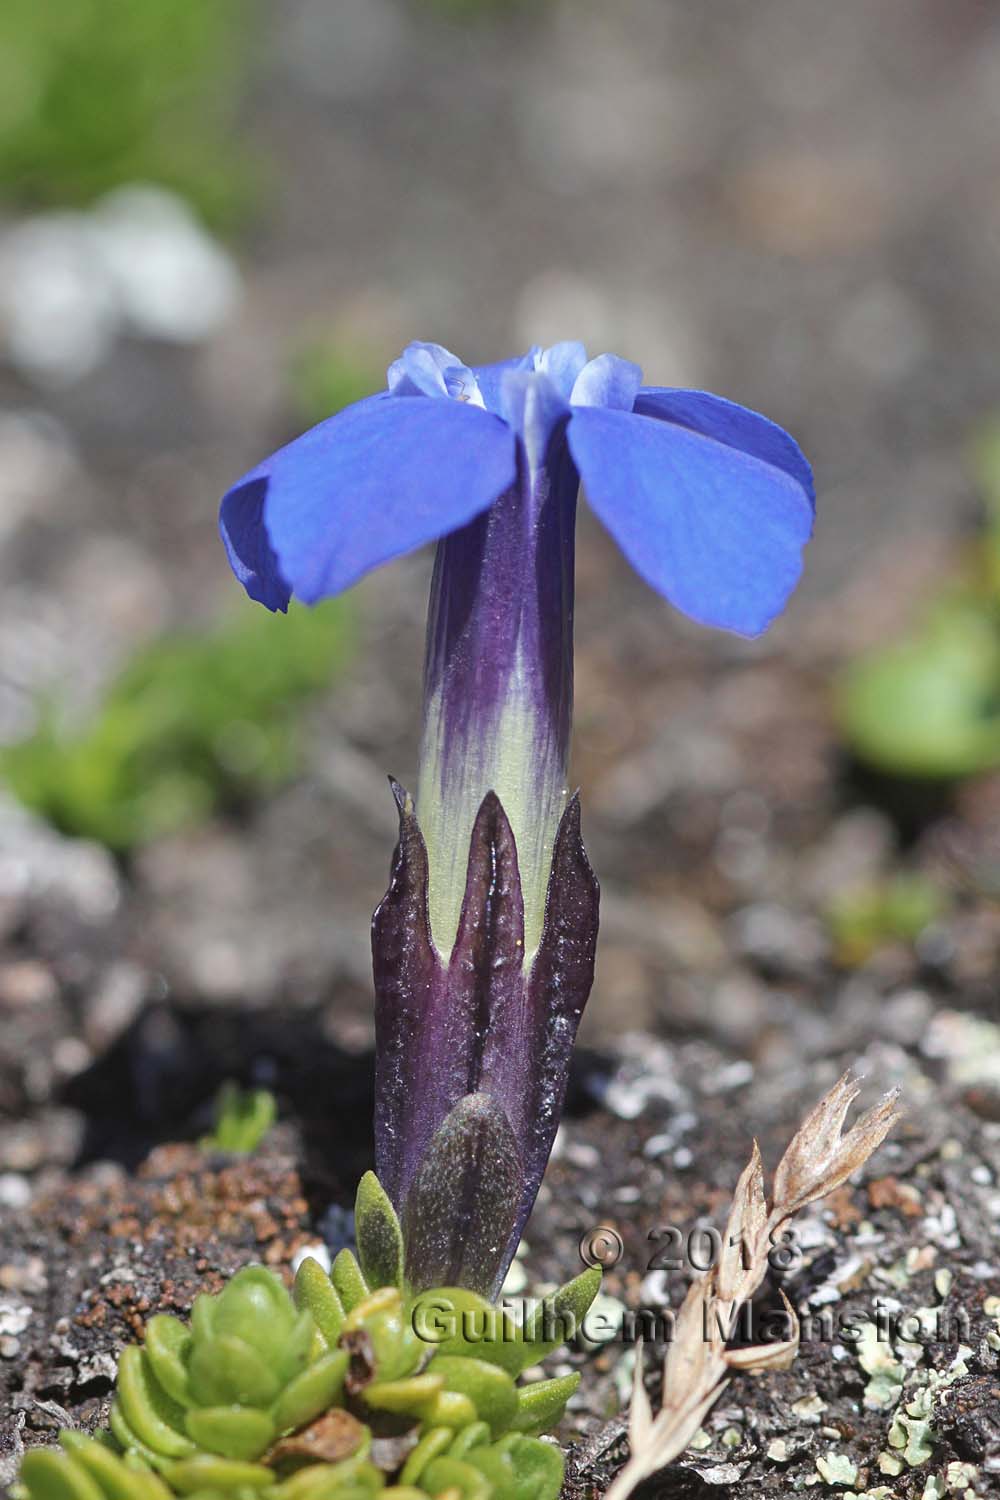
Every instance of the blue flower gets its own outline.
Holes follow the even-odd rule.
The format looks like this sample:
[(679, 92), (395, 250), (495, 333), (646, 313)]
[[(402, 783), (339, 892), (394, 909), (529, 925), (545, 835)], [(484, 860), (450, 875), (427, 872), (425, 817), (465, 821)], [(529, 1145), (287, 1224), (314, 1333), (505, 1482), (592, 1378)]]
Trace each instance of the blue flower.
[(396, 785), (401, 833), (389, 889), (372, 923), (376, 1000), (376, 1160), (380, 1178), (413, 1229), (412, 1283), (427, 1284), (461, 1261), (467, 1230), (454, 1202), (474, 1204), (481, 1161), (505, 1162), (512, 1187), (477, 1242), (493, 1247), (469, 1283), (496, 1291), (534, 1199), (559, 1121), (575, 1032), (592, 983), (600, 894), (580, 838), (579, 807), (566, 785), (572, 705), (575, 510), (581, 477), (591, 505), (639, 573), (677, 607), (698, 621), (754, 636), (781, 610), (800, 573), (802, 548), (813, 527), (813, 489), (809, 467), (792, 438), (761, 416), (707, 393), (641, 386), (639, 367), (608, 353), (588, 362), (582, 344), (566, 343), (472, 370), (439, 345), (415, 343), (389, 368), (387, 390), (337, 414), (257, 466), (222, 501), (221, 530), (234, 570), (252, 597), (283, 611), (293, 595), (308, 604), (347, 588), (373, 567), (433, 540), (438, 542), (429, 608), (422, 739), (416, 804)]
[(222, 502), (221, 529), (233, 569), (253, 599), (283, 611), (292, 595), (309, 604), (348, 588), (372, 568), (466, 526), (496, 501), (516, 480), (519, 447), (538, 453), (562, 424), (569, 455), (593, 509), (641, 576), (676, 607), (699, 622), (754, 637), (780, 613), (801, 573), (801, 550), (813, 528), (814, 494), (810, 467), (790, 435), (757, 413), (706, 392), (642, 386), (639, 367), (608, 353), (588, 362), (581, 344), (566, 343), (491, 366), (470, 369), (438, 344), (414, 343), (388, 370), (388, 390), (339, 412), (263, 462), (231, 489)]
[(469, 831), (486, 792), (497, 793), (514, 828), (526, 905), (526, 952), (538, 945), (555, 831), (564, 810), (572, 701), (573, 533), (580, 478), (591, 505), (640, 574), (679, 609), (703, 623), (755, 636), (781, 610), (800, 574), (802, 548), (813, 526), (813, 492), (810, 468), (792, 438), (762, 416), (707, 393), (642, 386), (639, 367), (608, 353), (589, 361), (581, 343), (566, 342), (494, 365), (470, 369), (438, 344), (412, 343), (388, 371), (387, 390), (331, 417), (256, 467), (222, 501), (221, 528), (233, 568), (252, 597), (283, 611), (292, 595), (309, 604), (347, 588), (373, 567), (433, 540), (439, 541), (429, 616), (424, 726), (416, 804), (431, 859), (430, 909), (435, 940), (447, 952), (456, 935), (465, 885)]

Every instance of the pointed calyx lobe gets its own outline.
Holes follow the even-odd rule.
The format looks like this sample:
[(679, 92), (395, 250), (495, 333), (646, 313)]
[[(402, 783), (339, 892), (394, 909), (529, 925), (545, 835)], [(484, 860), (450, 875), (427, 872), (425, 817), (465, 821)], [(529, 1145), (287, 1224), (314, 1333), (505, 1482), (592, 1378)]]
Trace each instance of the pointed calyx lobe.
[(427, 852), (409, 796), (393, 782), (401, 826), (388, 891), (372, 919), (376, 1001), (376, 1150), (378, 1175), (401, 1214), (407, 1234), (407, 1279), (417, 1287), (456, 1281), (489, 1295), (498, 1290), (534, 1201), (560, 1117), (575, 1033), (592, 984), (600, 892), (581, 840), (578, 798), (567, 805), (555, 838), (540, 944), (525, 964), (524, 913), (516, 844), (506, 813), (494, 792), (486, 794), (475, 820), (470, 842), (465, 893), (455, 944), (447, 959), (439, 954), (431, 938), (427, 904)]

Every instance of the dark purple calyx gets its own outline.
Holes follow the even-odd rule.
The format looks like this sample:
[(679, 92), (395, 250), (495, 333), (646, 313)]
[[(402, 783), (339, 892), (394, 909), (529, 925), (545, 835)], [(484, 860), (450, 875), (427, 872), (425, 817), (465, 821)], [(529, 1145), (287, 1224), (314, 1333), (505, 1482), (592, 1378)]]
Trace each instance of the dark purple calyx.
[(581, 840), (578, 797), (569, 800), (554, 841), (540, 942), (526, 965), (524, 958), (524, 909), (515, 839), (502, 804), (492, 791), (484, 797), (473, 825), (458, 933), (449, 958), (441, 958), (432, 940), (428, 910), (428, 863), (424, 841), (409, 796), (393, 782), (401, 822), (388, 891), (372, 919), (376, 1001), (376, 1166), (380, 1180), (400, 1213), (407, 1238), (407, 1277), (417, 1287), (446, 1283), (441, 1267), (458, 1268), (454, 1280), (494, 1296), (502, 1282), (538, 1190), (560, 1118), (575, 1033), (592, 984), (600, 892)]

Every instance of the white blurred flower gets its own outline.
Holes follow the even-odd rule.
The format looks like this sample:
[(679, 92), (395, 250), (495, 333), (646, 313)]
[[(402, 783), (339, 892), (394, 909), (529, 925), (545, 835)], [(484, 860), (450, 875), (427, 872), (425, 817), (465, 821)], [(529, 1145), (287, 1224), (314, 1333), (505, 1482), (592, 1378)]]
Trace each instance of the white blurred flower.
[(21, 222), (0, 239), (0, 333), (8, 359), (21, 372), (44, 386), (70, 385), (101, 365), (120, 333), (184, 344), (200, 342), (213, 334), (230, 315), (240, 294), (240, 275), (232, 258), (200, 225), (181, 199), (161, 188), (137, 185), (119, 189), (103, 198), (90, 213), (49, 213)]
[(71, 213), (52, 213), (20, 223), (0, 241), (0, 315), (8, 357), (18, 369), (43, 384), (69, 384), (95, 368), (107, 354), (119, 330), (122, 314), (113, 282), (88, 216)]
[(115, 284), (122, 313), (134, 331), (146, 337), (180, 343), (197, 343), (210, 336), (225, 322), (237, 302), (240, 290), (240, 275), (230, 255), (205, 232), (180, 198), (162, 189), (149, 186), (127, 186), (108, 195), (95, 208), (92, 221), (107, 268)]

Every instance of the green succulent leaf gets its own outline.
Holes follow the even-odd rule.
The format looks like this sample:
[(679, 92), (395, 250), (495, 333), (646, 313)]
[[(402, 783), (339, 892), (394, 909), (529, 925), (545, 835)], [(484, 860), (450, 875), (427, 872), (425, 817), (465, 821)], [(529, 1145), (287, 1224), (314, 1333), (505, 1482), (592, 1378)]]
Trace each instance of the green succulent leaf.
[(136, 1457), (155, 1470), (161, 1470), (169, 1464), (170, 1460), (144, 1443), (129, 1425), (122, 1411), (119, 1400), (114, 1400), (109, 1415), (109, 1428), (113, 1437), (127, 1457)]
[(411, 1310), (411, 1322), (421, 1338), (439, 1355), (474, 1357), (496, 1365), (515, 1376), (537, 1360), (536, 1350), (526, 1351), (523, 1345), (523, 1332), (510, 1313), (479, 1294), (466, 1288), (452, 1286), (425, 1291), (414, 1298)]
[(455, 1435), (449, 1427), (429, 1427), (423, 1434), (406, 1459), (400, 1475), (402, 1485), (415, 1485), (422, 1477), (424, 1470), (433, 1459), (448, 1451)]
[(145, 1324), (145, 1355), (153, 1372), (166, 1394), (183, 1407), (192, 1406), (193, 1400), (187, 1375), (187, 1357), (190, 1351), (190, 1332), (177, 1317), (169, 1317), (169, 1313), (158, 1313)]
[(194, 1301), (191, 1313), (191, 1329), (193, 1337), (196, 1341), (205, 1342), (212, 1338), (214, 1330), (214, 1319), (218, 1298), (209, 1294), (199, 1294)]
[(493, 1489), (488, 1477), (468, 1462), (446, 1455), (435, 1459), (428, 1465), (423, 1477), (425, 1488), (434, 1495), (446, 1492), (463, 1500), (491, 1500)]
[(213, 1132), (201, 1141), (202, 1149), (249, 1155), (258, 1148), (277, 1117), (277, 1104), (273, 1094), (267, 1089), (242, 1090), (236, 1082), (230, 1080), (223, 1084), (216, 1100)]
[(371, 1293), (348, 1314), (344, 1326), (344, 1337), (363, 1329), (372, 1352), (379, 1378), (392, 1381), (412, 1373), (424, 1355), (424, 1348), (407, 1315), (401, 1295), (395, 1288), (385, 1287)]
[(461, 1458), (472, 1449), (489, 1444), (492, 1436), (489, 1424), (480, 1420), (471, 1424), (453, 1436), (447, 1450), (451, 1456)]
[(309, 1312), (329, 1348), (335, 1347), (343, 1329), (346, 1312), (339, 1295), (330, 1278), (315, 1257), (307, 1256), (300, 1266), (296, 1276), (294, 1292), (296, 1303), (300, 1310)]
[(350, 1250), (345, 1248), (339, 1252), (332, 1267), (331, 1278), (334, 1287), (346, 1312), (350, 1313), (370, 1294), (370, 1289), (354, 1255)]
[(158, 1314), (148, 1321), (145, 1331), (145, 1346), (146, 1356), (156, 1379), (165, 1392), (182, 1406), (187, 1407), (192, 1404), (186, 1361), (192, 1342), (191, 1332), (180, 1320), (165, 1314)]
[(274, 1353), (289, 1334), (296, 1317), (295, 1309), (284, 1285), (274, 1273), (261, 1266), (247, 1266), (235, 1274), (218, 1297), (213, 1316), (213, 1329), (218, 1334), (234, 1334), (253, 1346), (265, 1357)]
[(508, 1425), (519, 1432), (535, 1435), (553, 1429), (562, 1420), (567, 1402), (577, 1389), (581, 1378), (578, 1371), (568, 1375), (536, 1382), (518, 1392), (516, 1413)]
[(199, 1447), (211, 1453), (235, 1460), (248, 1461), (254, 1460), (264, 1453), (276, 1436), (277, 1426), (266, 1413), (255, 1408), (233, 1405), (220, 1407), (208, 1407), (188, 1412), (186, 1422), (187, 1433)]
[(21, 1463), (21, 1478), (30, 1495), (40, 1500), (104, 1500), (104, 1494), (96, 1480), (67, 1454), (45, 1449), (35, 1449), (26, 1454)]
[(494, 1364), (475, 1358), (450, 1356), (438, 1354), (431, 1366), (434, 1375), (443, 1379), (445, 1389), (466, 1396), (472, 1401), (479, 1419), (488, 1423), (494, 1438), (508, 1428), (518, 1408), (518, 1396), (511, 1376)]
[(165, 1484), (146, 1468), (137, 1469), (115, 1454), (103, 1443), (77, 1432), (63, 1431), (60, 1435), (60, 1442), (75, 1464), (87, 1472), (99, 1485), (105, 1500), (169, 1500), (170, 1492)]
[(398, 1218), (389, 1198), (375, 1174), (369, 1170), (362, 1178), (357, 1191), (355, 1214), (355, 1223), (360, 1267), (367, 1284), (373, 1289), (389, 1286), (401, 1288), (403, 1275), (403, 1238)]
[(601, 1267), (589, 1267), (550, 1296), (542, 1300), (525, 1320), (524, 1343), (532, 1349), (534, 1363), (540, 1360), (576, 1336), (600, 1288), (602, 1276)]
[(205, 1343), (196, 1343), (190, 1362), (190, 1380), (192, 1393), (199, 1404), (215, 1406), (236, 1403), (244, 1405), (266, 1407), (278, 1396), (281, 1383), (278, 1373), (244, 1340), (232, 1334), (222, 1334)]
[[(287, 1333), (279, 1343), (275, 1353), (276, 1365), (280, 1379), (285, 1383), (293, 1380), (306, 1369), (314, 1352), (315, 1325), (309, 1312), (305, 1311), (296, 1317)], [(282, 1289), (290, 1307), (295, 1307), (287, 1293)]]
[(289, 1383), (273, 1405), (271, 1414), (277, 1431), (283, 1432), (303, 1427), (327, 1410), (339, 1403), (349, 1362), (349, 1354), (343, 1350), (337, 1350), (321, 1357)]
[(328, 1495), (336, 1500), (344, 1500), (345, 1496), (358, 1495), (364, 1497), (375, 1494), (384, 1487), (384, 1476), (363, 1454), (332, 1465), (317, 1465), (301, 1469), (282, 1484), (273, 1500), (289, 1500), (325, 1500)]
[(219, 1490), (226, 1492), (243, 1488), (255, 1491), (268, 1488), (276, 1483), (277, 1477), (272, 1470), (261, 1465), (205, 1454), (200, 1454), (170, 1465), (164, 1476), (171, 1488), (178, 1494), (191, 1495), (201, 1490)]
[(467, 1288), (451, 1287), (436, 1289), (420, 1294), (412, 1303), (411, 1322), (423, 1339), (435, 1349), (438, 1356), (472, 1357), (496, 1365), (515, 1377), (550, 1354), (577, 1333), (601, 1285), (600, 1267), (589, 1268), (538, 1304), (520, 1327), (508, 1311)]
[(467, 1462), (491, 1481), (496, 1491), (507, 1500), (557, 1500), (563, 1482), (564, 1462), (560, 1450), (552, 1444), (529, 1438), (514, 1435), (490, 1448), (477, 1449), (468, 1455)]
[(428, 1373), (394, 1381), (379, 1381), (365, 1388), (363, 1395), (367, 1404), (376, 1409), (403, 1415), (420, 1415), (431, 1410), (444, 1387), (443, 1379), (436, 1374)]
[(433, 1399), (423, 1413), (424, 1419), (436, 1426), (448, 1426), (457, 1431), (478, 1420), (477, 1409), (469, 1396), (457, 1391), (441, 1390)]
[(185, 1435), (185, 1410), (162, 1390), (156, 1379), (142, 1349), (133, 1345), (124, 1350), (119, 1362), (117, 1394), (122, 1413), (128, 1425), (149, 1448), (170, 1458), (182, 1458), (194, 1451), (194, 1445)]

